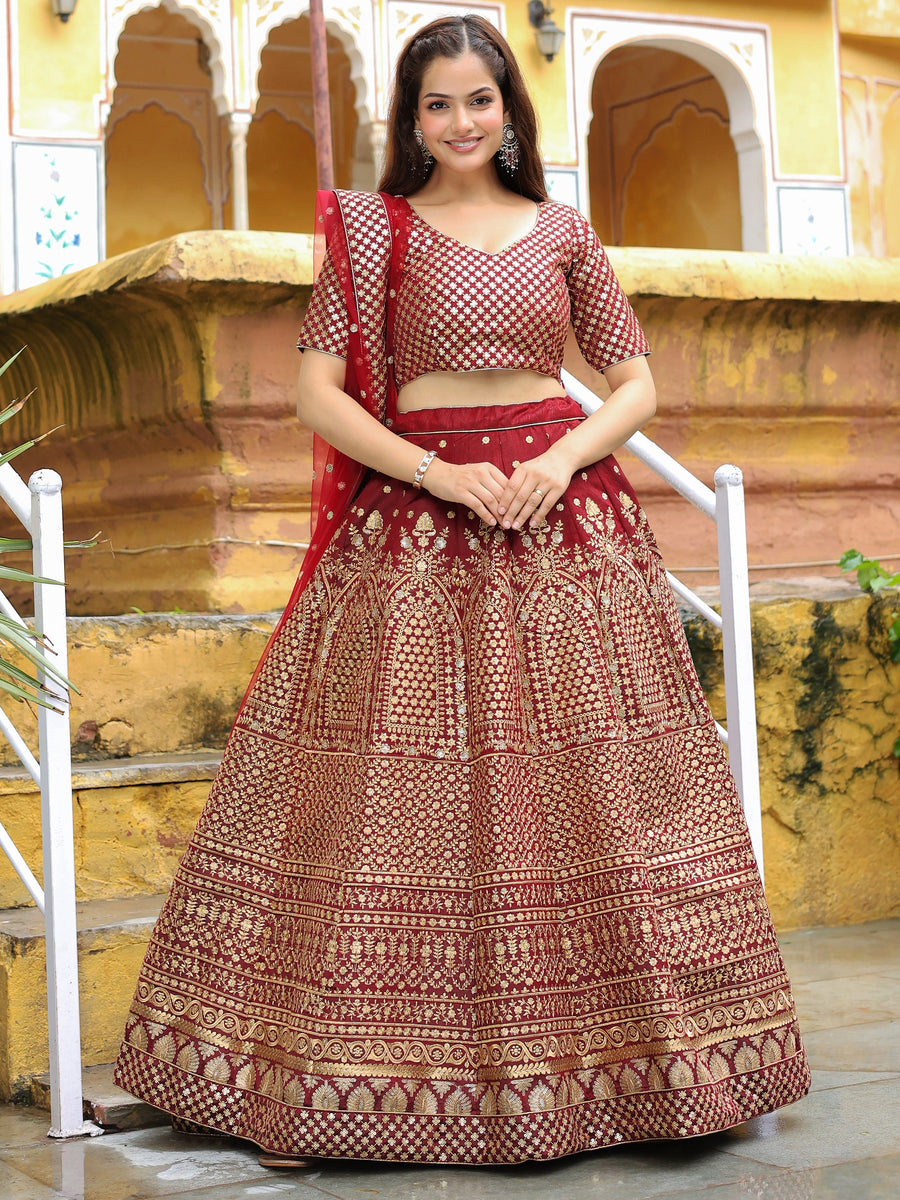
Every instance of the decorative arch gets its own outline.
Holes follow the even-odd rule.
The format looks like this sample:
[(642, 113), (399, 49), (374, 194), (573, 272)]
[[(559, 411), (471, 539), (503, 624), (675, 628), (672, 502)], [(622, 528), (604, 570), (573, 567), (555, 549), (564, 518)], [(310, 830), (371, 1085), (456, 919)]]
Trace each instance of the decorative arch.
[(639, 16), (573, 13), (569, 17), (568, 49), (574, 82), (572, 126), (575, 134), (581, 195), (587, 196), (587, 140), (591, 117), (591, 97), (594, 75), (601, 61), (614, 50), (633, 43), (676, 52), (699, 63), (717, 80), (725, 95), (729, 110), (730, 133), (738, 158), (743, 250), (766, 250), (779, 244), (777, 220), (774, 203), (774, 149), (771, 117), (768, 31), (764, 26), (651, 19)]
[(104, 114), (105, 123), (117, 84), (116, 63), (119, 39), (129, 19), (145, 9), (164, 8), (172, 13), (183, 17), (197, 28), (209, 52), (208, 66), (212, 80), (212, 97), (217, 113), (221, 116), (233, 110), (235, 106), (230, 0), (198, 0), (197, 4), (186, 0), (156, 0), (155, 4), (144, 0), (116, 0), (108, 7), (107, 28), (107, 101)]
[(673, 51), (633, 43), (605, 55), (594, 75), (588, 153), (591, 218), (602, 240), (611, 245), (656, 246), (734, 250), (742, 247), (738, 160), (730, 135), (728, 107), (724, 92), (714, 77), (694, 60)]
[[(117, 136), (125, 139), (124, 147), (109, 161), (107, 173), (107, 253), (116, 254), (194, 228), (209, 228), (213, 206), (209, 194), (204, 149), (194, 124), (177, 111), (154, 100), (149, 100), (140, 107), (131, 109), (111, 127), (109, 137), (114, 142)], [(166, 162), (177, 164), (176, 188), (162, 168)], [(174, 210), (168, 208), (165, 201), (176, 190), (179, 204)], [(162, 130), (163, 138), (153, 138)]]
[[(197, 34), (197, 25), (173, 5), (137, 5), (119, 32), (115, 62), (117, 82), (106, 116), (107, 199), (107, 254), (133, 248), (140, 233), (146, 242), (195, 228), (223, 228), (228, 187), (225, 122), (214, 104), (207, 44)], [(190, 165), (195, 156), (172, 117), (189, 128), (196, 144), (196, 159), (200, 167), (199, 189)], [(145, 198), (165, 175), (171, 175), (171, 188), (150, 203)], [(147, 172), (147, 160), (157, 163), (155, 171)]]
[[(376, 89), (374, 71), (376, 48), (375, 5), (356, 5), (345, 8), (326, 2), (325, 7), (326, 29), (340, 44), (350, 64), (351, 82), (354, 88), (357, 125), (355, 158), (354, 186), (374, 187), (373, 127)], [(246, 95), (239, 98), (248, 111), (255, 113), (259, 99), (259, 78), (262, 67), (262, 55), (274, 29), (309, 14), (309, 3), (282, 3), (275, 0), (258, 0), (257, 6), (263, 17), (252, 30), (249, 51), (251, 64)]]
[[(260, 67), (255, 80), (254, 114), (247, 133), (248, 220), (251, 227), (312, 233), (315, 217), (316, 154), (310, 22), (305, 14), (272, 24), (260, 56)], [(352, 187), (359, 174), (356, 159), (359, 148), (357, 87), (353, 79), (353, 65), (342, 40), (328, 30), (328, 45), (335, 177), (336, 187)]]

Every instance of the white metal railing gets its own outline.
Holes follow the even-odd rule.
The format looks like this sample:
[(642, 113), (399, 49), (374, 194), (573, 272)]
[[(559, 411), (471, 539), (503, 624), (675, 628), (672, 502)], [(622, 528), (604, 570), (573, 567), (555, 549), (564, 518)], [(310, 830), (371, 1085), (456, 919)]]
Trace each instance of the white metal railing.
[[(45, 928), (51, 1092), (51, 1137), (68, 1137), (81, 1134), (93, 1127), (83, 1119), (71, 767), (68, 695), (49, 673), (39, 670), (39, 677), (54, 697), (55, 709), (38, 706), (39, 760), (34, 757), (5, 712), (0, 709), (0, 727), (41, 792), (43, 888), (0, 823), (0, 845), (45, 919)], [(34, 585), (35, 625), (48, 643), (43, 653), (55, 671), (67, 676), (66, 606), (65, 601), (61, 478), (54, 470), (35, 471), (27, 485), (9, 463), (0, 466), (0, 495), (28, 532), (33, 542), (33, 574), (60, 582)], [(8, 617), (26, 626), (8, 600), (0, 591), (0, 607)]]
[[(625, 447), (717, 525), (721, 616), (669, 571), (666, 575), (672, 589), (698, 613), (722, 632), (725, 685), (727, 730), (717, 723), (720, 736), (728, 747), (729, 757), (750, 832), (751, 841), (761, 876), (764, 872), (758, 754), (743, 483), (741, 469), (732, 465), (721, 465), (714, 473), (714, 492), (651, 440), (638, 431), (625, 443)], [(602, 406), (602, 400), (568, 372), (562, 372), (566, 392), (589, 413)]]

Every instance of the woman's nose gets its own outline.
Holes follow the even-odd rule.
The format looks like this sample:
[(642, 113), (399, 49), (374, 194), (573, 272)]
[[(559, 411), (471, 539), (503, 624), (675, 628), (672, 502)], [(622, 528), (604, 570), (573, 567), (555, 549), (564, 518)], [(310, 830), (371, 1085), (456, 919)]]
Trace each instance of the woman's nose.
[(467, 107), (462, 106), (454, 110), (453, 115), (453, 128), (454, 132), (464, 132), (470, 130), (473, 125), (471, 115)]

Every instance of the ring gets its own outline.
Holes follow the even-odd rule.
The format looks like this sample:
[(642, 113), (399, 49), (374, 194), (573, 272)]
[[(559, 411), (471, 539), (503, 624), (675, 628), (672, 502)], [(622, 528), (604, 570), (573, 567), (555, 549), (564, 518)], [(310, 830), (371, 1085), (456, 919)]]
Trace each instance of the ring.
[(541, 498), (543, 498), (544, 494), (542, 490), (536, 487), (534, 490), (534, 494), (538, 495)]

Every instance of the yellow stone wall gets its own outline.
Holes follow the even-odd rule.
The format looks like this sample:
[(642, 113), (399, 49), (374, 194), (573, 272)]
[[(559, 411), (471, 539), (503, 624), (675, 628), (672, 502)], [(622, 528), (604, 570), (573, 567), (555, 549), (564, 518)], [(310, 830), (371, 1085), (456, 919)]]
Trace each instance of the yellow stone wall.
[[(900, 772), (891, 748), (900, 731), (900, 664), (890, 663), (887, 631), (900, 599), (895, 591), (873, 599), (849, 585), (820, 583), (756, 586), (752, 608), (767, 897), (779, 928), (840, 924), (897, 915), (900, 910)], [(698, 618), (687, 625), (694, 655), (717, 718), (724, 719), (724, 693), (717, 654), (719, 641)]]
[(89, 136), (97, 129), (99, 113), (98, 102), (105, 91), (105, 57), (102, 49), (101, 0), (78, 0), (77, 16), (64, 25), (52, 13), (50, 5), (17, 0), (12, 14), (17, 24), (18, 60), (16, 64), (18, 95), (14, 99), (14, 126), (18, 131), (57, 136), (62, 140)]

